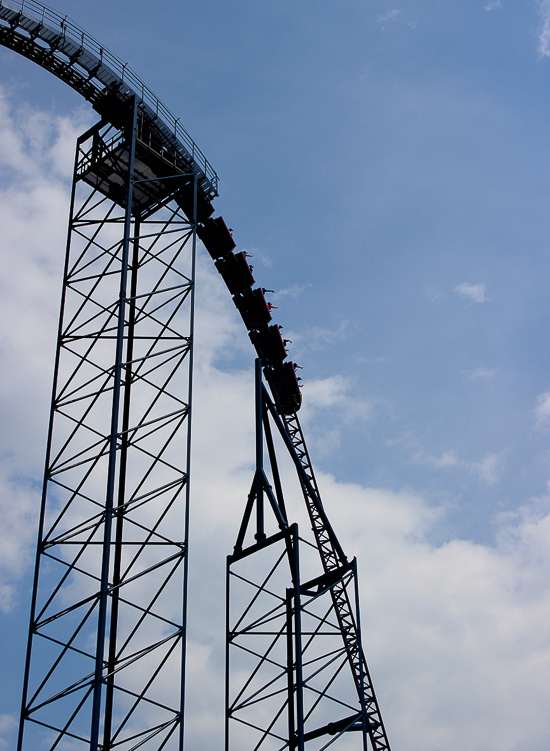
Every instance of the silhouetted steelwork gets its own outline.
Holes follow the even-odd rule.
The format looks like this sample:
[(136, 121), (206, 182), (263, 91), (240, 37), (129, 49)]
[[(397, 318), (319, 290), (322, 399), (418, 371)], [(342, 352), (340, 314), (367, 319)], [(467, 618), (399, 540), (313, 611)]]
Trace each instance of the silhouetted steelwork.
[[(348, 561), (323, 508), (298, 417), (301, 395), (294, 363), (289, 361), (279, 325), (271, 324), (271, 305), (255, 282), (244, 252), (234, 253), (235, 242), (222, 217), (211, 218), (219, 178), (177, 119), (126, 65), (70, 20), (34, 0), (0, 0), (0, 43), (44, 67), (87, 99), (102, 118), (77, 143), (45, 474), (39, 530), (18, 749), (63, 748), (66, 744), (92, 750), (183, 749), (184, 692), (195, 255), (198, 234), (231, 293), (259, 357), (256, 370), (256, 470), (233, 555), (228, 557), (227, 588), (226, 748), (322, 750), (335, 742), (348, 749), (350, 737), (365, 750), (390, 751), (361, 645), (356, 564)], [(300, 536), (297, 523), (289, 523), (277, 457), (278, 453), (294, 464), (305, 503), (312, 538)], [(262, 384), (262, 367), (274, 399)], [(264, 467), (264, 450), (269, 456), (270, 477)]]
[(116, 116), (127, 122), (122, 130), (101, 122), (78, 139), (39, 537), (19, 743), (19, 749), (57, 748), (63, 739), (85, 749), (181, 748), (185, 651), (190, 424), (194, 279), (196, 223), (190, 221), (174, 199), (198, 193), (196, 175), (165, 168), (163, 176), (151, 172), (155, 151), (148, 155), (146, 122), (134, 96)]
[[(226, 751), (239, 748), (260, 749), (323, 749), (337, 742), (349, 749), (349, 732), (358, 740), (352, 747), (367, 749), (369, 739), (373, 751), (390, 751), (388, 742), (361, 645), (356, 561), (348, 561), (323, 509), (297, 414), (281, 418), (262, 381), (261, 360), (256, 362), (256, 469), (233, 554), (228, 557), (227, 571), (226, 712)], [(297, 523), (289, 524), (271, 422), (275, 427), (283, 453), (289, 455), (297, 471), (314, 539), (300, 537)], [(264, 450), (270, 459), (271, 479), (267, 475), (264, 465)]]

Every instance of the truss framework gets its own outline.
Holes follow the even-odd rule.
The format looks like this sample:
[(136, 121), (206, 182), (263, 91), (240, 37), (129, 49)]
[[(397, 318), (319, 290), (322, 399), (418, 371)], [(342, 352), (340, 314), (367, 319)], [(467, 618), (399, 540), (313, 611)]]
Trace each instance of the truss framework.
[[(385, 751), (390, 749), (361, 644), (356, 560), (348, 561), (324, 511), (297, 415), (281, 419), (262, 382), (260, 359), (256, 365), (256, 470), (233, 554), (227, 559), (226, 648), (226, 751), (242, 747), (255, 751), (282, 751), (286, 749), (321, 751), (335, 743), (342, 749)], [(271, 422), (296, 468), (313, 534), (309, 540), (299, 535), (297, 523), (289, 524)], [(279, 530), (266, 535), (269, 521), (263, 508), (266, 503)], [(264, 468), (264, 438), (271, 471), (270, 479)]]
[(157, 177), (139, 160), (146, 147), (140, 137), (140, 110), (134, 97), (127, 104), (126, 123), (120, 130), (102, 121), (78, 139), (73, 184), (54, 381), (18, 749), (66, 748), (100, 749), (182, 749), (183, 732), (190, 430), (196, 220), (190, 221), (172, 198), (182, 187), (197, 198), (196, 176), (178, 172)]

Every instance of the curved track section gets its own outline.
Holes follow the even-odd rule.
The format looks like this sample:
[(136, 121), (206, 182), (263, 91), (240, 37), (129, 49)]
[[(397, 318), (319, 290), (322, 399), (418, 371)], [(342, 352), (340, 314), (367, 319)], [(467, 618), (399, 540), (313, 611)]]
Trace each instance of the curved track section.
[[(131, 101), (137, 99), (139, 112), (138, 153), (144, 181), (158, 180), (158, 199), (175, 184), (164, 184), (162, 178), (172, 177), (174, 172), (183, 175), (198, 174), (198, 233), (226, 284), (249, 332), (252, 343), (264, 363), (264, 371), (281, 414), (293, 414), (300, 408), (301, 396), (293, 362), (286, 361), (287, 355), (279, 327), (271, 323), (271, 304), (266, 301), (263, 288), (253, 288), (254, 280), (244, 252), (233, 254), (235, 244), (222, 218), (212, 219), (213, 207), (211, 202), (218, 194), (218, 176), (202, 152), (172, 113), (129, 67), (73, 22), (35, 0), (0, 0), (0, 43), (31, 60), (55, 75), (88, 100), (104, 120), (124, 130)], [(123, 206), (124, 194), (114, 180), (108, 164), (104, 163), (100, 167), (91, 165), (88, 181), (114, 201)], [(173, 197), (192, 221), (193, 185), (189, 180), (182, 180), (182, 187)], [(143, 214), (153, 207), (150, 188), (140, 202), (139, 189), (135, 191), (133, 213)]]
[(183, 162), (199, 173), (199, 181), (206, 197), (210, 199), (218, 195), (218, 177), (207, 159), (173, 114), (128, 66), (72, 21), (44, 5), (33, 0), (0, 0), (0, 43), (31, 60), (52, 73), (70, 86), (92, 104), (95, 110), (107, 120), (111, 120), (116, 101), (123, 102), (132, 94), (136, 94), (141, 109), (149, 119), (151, 129), (164, 147), (173, 149)]

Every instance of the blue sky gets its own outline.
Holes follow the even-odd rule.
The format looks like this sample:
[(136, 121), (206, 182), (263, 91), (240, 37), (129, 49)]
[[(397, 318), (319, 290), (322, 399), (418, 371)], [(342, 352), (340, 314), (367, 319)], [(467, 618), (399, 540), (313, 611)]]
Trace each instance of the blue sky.
[[(550, 739), (547, 718), (550, 655), (548, 559), (550, 454), (550, 360), (548, 347), (550, 259), (550, 1), (474, 0), (363, 2), (352, 0), (161, 2), (58, 1), (56, 6), (133, 68), (180, 119), (221, 176), (216, 209), (233, 229), (239, 248), (251, 253), (257, 283), (270, 289), (294, 359), (303, 367), (304, 423), (313, 457), (336, 517), (332, 522), (361, 560), (365, 608), (376, 613), (364, 623), (374, 645), (368, 649), (394, 749), (513, 751), (546, 751)], [(8, 660), (0, 748), (10, 748), (17, 701), (11, 695), (22, 668), (21, 624), (26, 622), (37, 487), (42, 460), (67, 207), (68, 178), (75, 136), (94, 121), (91, 110), (75, 93), (29, 62), (0, 47), (3, 271), (0, 283), (3, 370), (8, 374), (0, 394), (4, 434), (1, 449), (6, 538), (2, 582), (4, 627), (16, 646)], [(242, 324), (205, 258), (203, 265), (203, 379), (215, 404), (247, 404), (253, 353)], [(208, 471), (209, 441), (217, 430), (233, 431), (237, 410), (225, 421), (206, 409), (198, 427), (196, 475)], [(236, 498), (248, 481), (249, 461), (245, 449), (221, 461)], [(219, 635), (196, 625), (197, 675), (215, 656)], [(520, 692), (527, 697), (515, 724), (507, 717)], [(455, 678), (456, 692), (439, 690), (449, 671)], [(474, 737), (464, 734), (464, 716), (473, 717)], [(196, 539), (207, 543), (198, 509)], [(353, 517), (365, 520), (362, 533), (354, 528)]]

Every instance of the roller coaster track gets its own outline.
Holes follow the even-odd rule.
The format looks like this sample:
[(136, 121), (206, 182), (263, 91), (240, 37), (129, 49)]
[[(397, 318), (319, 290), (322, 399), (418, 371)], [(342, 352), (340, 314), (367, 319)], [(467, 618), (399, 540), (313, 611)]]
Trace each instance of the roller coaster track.
[(38, 64), (59, 78), (89, 101), (100, 114), (113, 93), (118, 95), (132, 93), (136, 94), (141, 109), (147, 116), (158, 137), (165, 145), (174, 149), (183, 160), (199, 173), (201, 186), (209, 199), (218, 195), (218, 177), (207, 159), (174, 115), (128, 66), (72, 21), (44, 5), (33, 0), (0, 0), (0, 43)]
[[(341, 580), (331, 587), (331, 595), (358, 695), (366, 717), (367, 727), (373, 751), (390, 751), (389, 744), (371, 679), (361, 645), (360, 637), (347, 590)], [(305, 482), (300, 477), (302, 490), (324, 571), (327, 576), (341, 572), (343, 568), (348, 568), (349, 564), (323, 512), (318, 487), (300, 423), (297, 414), (283, 416), (283, 422), (301, 465), (309, 482)]]
[[(351, 567), (325, 514), (297, 412), (300, 406), (301, 398), (293, 363), (286, 361), (286, 350), (277, 325), (271, 325), (270, 304), (266, 302), (263, 288), (252, 289), (254, 281), (244, 253), (234, 254), (235, 243), (222, 218), (212, 219), (213, 208), (211, 202), (218, 194), (218, 177), (207, 159), (175, 117), (129, 67), (68, 19), (34, 0), (0, 0), (0, 44), (35, 62), (69, 85), (91, 103), (104, 121), (121, 129), (129, 100), (135, 97), (139, 111), (137, 143), (140, 158), (153, 173), (166, 176), (167, 172), (197, 175), (197, 232), (225, 282), (249, 332), (251, 340), (264, 365), (264, 371), (274, 397), (278, 419), (282, 422), (301, 468), (300, 482), (324, 572), (328, 580)], [(389, 751), (389, 745), (363, 652), (358, 628), (346, 588), (341, 582), (331, 585), (332, 600), (362, 710), (362, 716), (374, 751)], [(188, 197), (183, 190), (174, 198), (191, 220)], [(97, 177), (93, 187), (112, 197)]]

